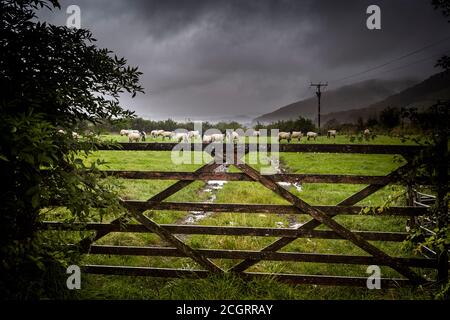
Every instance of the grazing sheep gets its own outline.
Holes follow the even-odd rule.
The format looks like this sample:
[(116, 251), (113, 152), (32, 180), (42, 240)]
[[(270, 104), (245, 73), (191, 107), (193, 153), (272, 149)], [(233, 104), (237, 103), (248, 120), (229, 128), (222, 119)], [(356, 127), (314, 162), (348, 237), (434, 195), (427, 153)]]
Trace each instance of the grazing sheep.
[(189, 138), (188, 133), (184, 133), (180, 132), (178, 133), (174, 133), (173, 137), (178, 143), (183, 142), (183, 143), (187, 143), (189, 142)]
[(291, 139), (294, 140), (292, 139), (297, 139), (298, 141), (299, 143), (302, 137), (303, 137), (303, 133), (301, 132), (299, 132), (293, 131), (291, 135)]
[(371, 131), (369, 129), (365, 129), (363, 132), (363, 136), (365, 140), (369, 140), (369, 139), (371, 135)]
[(280, 142), (285, 139), (286, 139), (289, 144), (291, 140), (291, 134), (288, 132), (280, 132), (278, 135), (278, 141)]
[(237, 141), (239, 141), (239, 134), (235, 131), (227, 131), (227, 139), (229, 142), (233, 142), (233, 143)]
[(123, 129), (120, 131), (120, 135), (123, 136), (123, 135), (128, 136), (128, 134), (133, 133), (139, 133), (139, 131), (137, 130), (127, 129)]
[(162, 140), (164, 140), (166, 138), (170, 139), (169, 140), (173, 137), (174, 133), (170, 131), (164, 131), (160, 133), (159, 136), (162, 136)]
[(120, 135), (123, 136), (128, 136), (128, 134), (133, 133), (138, 133), (138, 131), (137, 130), (123, 129), (121, 130), (120, 131)]
[(307, 139), (309, 142), (310, 138), (313, 138), (315, 141), (318, 135), (317, 133), (313, 132), (307, 132)]
[(188, 134), (188, 138), (190, 139), (195, 138), (193, 139), (200, 138), (200, 134), (199, 131), (195, 130), (196, 131), (189, 131)]
[(165, 131), (163, 130), (152, 130), (150, 134), (152, 138), (156, 138), (159, 134), (159, 133)]
[(224, 140), (224, 134), (213, 134), (211, 135), (212, 141), (213, 142), (223, 142)]
[(128, 134), (128, 138), (130, 143), (135, 142), (139, 142), (141, 138), (141, 135), (142, 134), (133, 132)]
[(212, 136), (210, 135), (204, 135), (202, 141), (204, 143), (211, 143), (212, 141)]
[(336, 130), (328, 130), (327, 133), (327, 137), (330, 138), (331, 138), (331, 136), (334, 138), (336, 138), (337, 132)]

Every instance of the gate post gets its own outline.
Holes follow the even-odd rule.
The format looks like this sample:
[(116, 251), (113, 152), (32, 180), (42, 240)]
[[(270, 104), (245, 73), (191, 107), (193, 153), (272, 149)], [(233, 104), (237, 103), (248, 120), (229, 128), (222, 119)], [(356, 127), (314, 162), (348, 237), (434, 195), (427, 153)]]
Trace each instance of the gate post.
[[(406, 195), (407, 197), (406, 201), (406, 205), (410, 207), (415, 206), (414, 201), (415, 200), (414, 189), (412, 182), (408, 181), (406, 187), (407, 191)], [(411, 216), (407, 221), (407, 230), (413, 229), (416, 225), (417, 220), (416, 222), (417, 217)]]
[[(447, 123), (440, 126), (437, 139), (437, 164), (436, 171), (437, 177), (436, 181), (437, 193), (436, 201), (437, 217), (437, 224), (438, 230), (444, 229), (448, 227), (448, 202), (447, 198), (448, 176), (448, 140)], [(448, 281), (448, 248), (444, 245), (444, 249), (437, 252), (438, 262), (438, 281), (441, 283)], [(444, 244), (447, 238), (447, 233), (442, 231), (441, 235), (444, 239)], [(444, 115), (448, 115), (448, 112), (445, 107), (444, 111)]]

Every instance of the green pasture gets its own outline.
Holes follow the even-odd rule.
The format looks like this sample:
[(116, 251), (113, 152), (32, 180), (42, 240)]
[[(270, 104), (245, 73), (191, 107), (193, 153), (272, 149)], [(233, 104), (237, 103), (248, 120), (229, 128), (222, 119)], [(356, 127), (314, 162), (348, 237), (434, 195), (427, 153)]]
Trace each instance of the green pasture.
[[(426, 299), (431, 297), (431, 290), (427, 288), (405, 288), (374, 290), (361, 288), (302, 285), (289, 285), (277, 282), (270, 278), (251, 281), (246, 281), (228, 274), (200, 280), (180, 279), (162, 279), (147, 277), (84, 275), (79, 298), (112, 299)], [(279, 153), (282, 170), (291, 173), (385, 175), (405, 163), (401, 157), (390, 155), (298, 153)], [(99, 151), (86, 159), (87, 163), (99, 159), (106, 161), (100, 168), (109, 170), (195, 171), (202, 164), (172, 164), (170, 152), (152, 151)], [(212, 213), (196, 223), (203, 225), (271, 227), (289, 227), (296, 223), (302, 223), (312, 219), (305, 215), (283, 215), (275, 212), (270, 214), (246, 213)], [(252, 266), (248, 271), (292, 273), (323, 275), (366, 276), (366, 266), (337, 264), (265, 261)], [(215, 192), (215, 203), (288, 204), (284, 200), (257, 182), (232, 182), (225, 183), (223, 188)], [(188, 258), (99, 255), (85, 255), (84, 264), (95, 264), (194, 269), (201, 268)], [(182, 235), (182, 239), (195, 248), (259, 250), (277, 239), (269, 237), (193, 235), (189, 236)], [(303, 184), (301, 192), (292, 186), (289, 190), (312, 205), (334, 205), (365, 187), (364, 185), (340, 184)], [(368, 255), (348, 241), (300, 238), (287, 245), (282, 251), (356, 255)], [(406, 217), (378, 217), (361, 214), (355, 216), (343, 215), (334, 219), (352, 230), (405, 231)], [(146, 200), (171, 185), (176, 181), (114, 179), (121, 188), (121, 197), (125, 199)], [(150, 246), (167, 245), (154, 234), (134, 233), (112, 233), (99, 240), (98, 244), (138, 246)], [(405, 205), (404, 187), (391, 184), (364, 200), (359, 205), (379, 206), (387, 202), (396, 205)], [(170, 197), (167, 201), (202, 202), (210, 199), (211, 193), (205, 190), (205, 182), (197, 181)], [(189, 213), (174, 211), (146, 211), (147, 215), (159, 223), (183, 223)], [(395, 256), (410, 257), (415, 255), (400, 243), (390, 242), (372, 242), (379, 248)], [(386, 144), (400, 144), (400, 139), (381, 136), (369, 143)], [(240, 261), (215, 259), (214, 263), (227, 270)], [(397, 273), (388, 267), (381, 267), (383, 277), (400, 277)], [(416, 271), (427, 277), (434, 276), (433, 270), (424, 269)], [(349, 143), (346, 137), (339, 136), (330, 143)], [(329, 143), (329, 139), (321, 136), (316, 143)], [(125, 137), (107, 136), (118, 141), (126, 141)], [(210, 156), (204, 155), (204, 163), (210, 160)], [(253, 167), (259, 168), (261, 164), (257, 163)], [(322, 225), (318, 229), (328, 229)]]
[[(414, 138), (413, 136), (407, 137), (406, 140), (397, 136), (397, 137), (385, 135), (377, 135), (372, 139), (364, 140), (359, 136), (354, 136), (353, 139), (349, 135), (339, 134), (334, 138), (328, 138), (324, 135), (320, 136), (315, 140), (311, 139), (308, 141), (306, 137), (302, 137), (299, 142), (298, 139), (291, 140), (291, 143), (303, 143), (332, 144), (385, 144), (389, 145), (404, 144), (416, 144), (409, 138)], [(124, 142), (128, 142), (128, 137), (117, 134), (104, 134), (99, 137), (104, 141)], [(263, 137), (259, 138), (255, 137), (240, 137), (239, 142), (252, 143), (260, 142), (264, 143), (273, 139), (277, 142), (277, 138), (270, 138)], [(148, 132), (145, 143), (158, 142), (176, 142), (175, 140), (167, 138), (163, 139), (162, 137), (152, 138)], [(201, 142), (200, 138), (191, 140), (193, 142)], [(285, 139), (279, 143), (288, 143)]]

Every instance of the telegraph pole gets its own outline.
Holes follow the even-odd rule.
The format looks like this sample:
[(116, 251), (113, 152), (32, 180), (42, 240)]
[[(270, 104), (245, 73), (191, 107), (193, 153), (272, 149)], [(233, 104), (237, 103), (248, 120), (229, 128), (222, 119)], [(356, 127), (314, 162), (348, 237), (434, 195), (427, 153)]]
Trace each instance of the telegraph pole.
[(320, 120), (321, 112), (320, 114), (321, 102), (321, 95), (322, 93), (320, 88), (328, 86), (328, 83), (324, 83), (318, 82), (320, 83), (312, 83), (311, 82), (310, 87), (316, 87), (317, 91), (316, 90), (316, 95), (318, 99), (318, 123), (319, 135), (320, 133)]

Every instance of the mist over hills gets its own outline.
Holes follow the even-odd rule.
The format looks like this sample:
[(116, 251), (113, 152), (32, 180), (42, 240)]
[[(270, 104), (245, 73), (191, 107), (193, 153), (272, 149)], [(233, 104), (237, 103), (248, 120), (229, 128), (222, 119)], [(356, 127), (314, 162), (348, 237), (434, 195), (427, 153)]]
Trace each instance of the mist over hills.
[[(367, 107), (369, 105), (377, 102), (401, 91), (417, 83), (419, 81), (410, 79), (396, 80), (381, 80), (373, 79), (341, 87), (336, 89), (323, 91), (322, 96), (322, 105), (321, 110), (323, 114)], [(316, 119), (317, 115), (317, 99), (315, 95), (304, 100), (298, 101), (280, 108), (270, 113), (265, 114), (254, 119), (255, 121), (264, 122), (271, 122), (279, 120), (285, 120), (297, 118), (299, 116), (312, 119)]]
[(415, 107), (419, 109), (423, 109), (430, 106), (440, 99), (450, 99), (450, 72), (443, 72), (434, 75), (425, 80), (397, 93), (375, 103), (371, 104), (364, 108), (355, 109), (344, 111), (325, 114), (322, 117), (324, 123), (329, 120), (334, 119), (342, 123), (355, 122), (359, 118), (366, 120), (371, 117), (376, 118), (380, 112), (387, 107), (395, 107), (399, 108), (404, 107)]
[[(379, 112), (387, 107), (412, 107), (425, 108), (432, 105), (437, 99), (450, 99), (450, 73), (441, 72), (422, 81), (410, 79), (396, 80), (383, 80), (375, 79), (364, 81), (323, 92), (322, 97), (321, 119), (322, 125), (332, 119), (336, 120), (341, 123), (354, 123), (360, 118), (365, 119), (378, 117)], [(200, 118), (195, 117), (191, 118), (173, 119), (180, 122), (197, 121), (214, 123), (235, 121), (249, 127), (258, 122), (269, 123), (281, 120), (295, 119), (301, 116), (317, 122), (317, 98), (314, 96), (277, 109), (273, 112), (261, 115), (255, 114), (225, 115), (205, 115)]]

